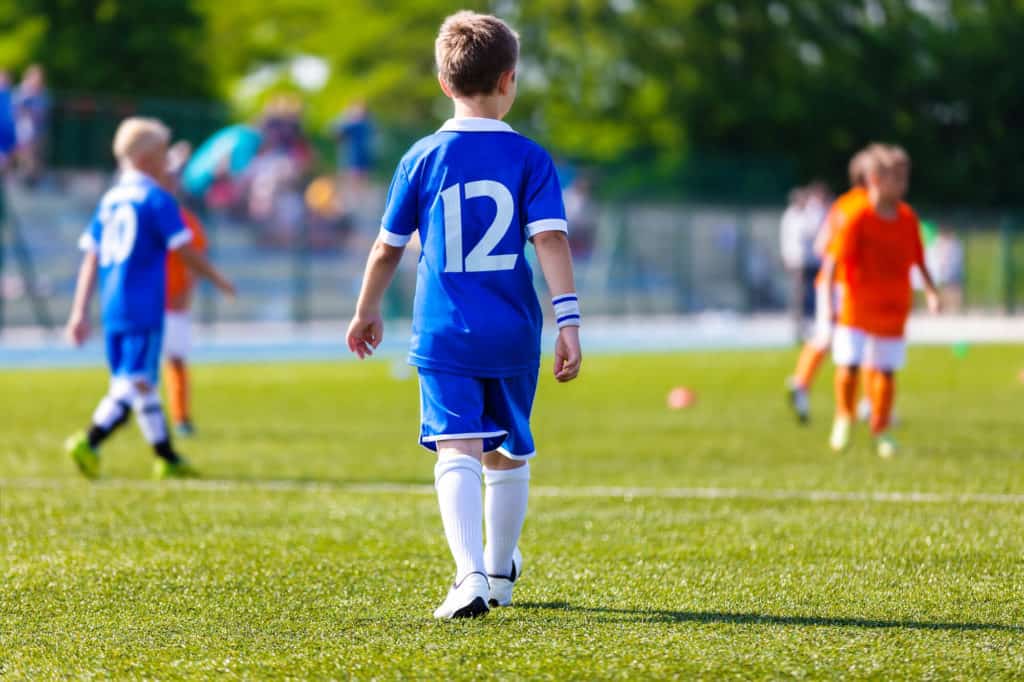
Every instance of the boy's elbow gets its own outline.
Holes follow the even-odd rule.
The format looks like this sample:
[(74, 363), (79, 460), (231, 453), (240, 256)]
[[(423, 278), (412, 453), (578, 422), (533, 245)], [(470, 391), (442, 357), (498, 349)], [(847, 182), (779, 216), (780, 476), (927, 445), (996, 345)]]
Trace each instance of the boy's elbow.
[(535, 234), (532, 238), (535, 248), (542, 248), (555, 246), (568, 245), (568, 238), (565, 232), (558, 230), (549, 230)]
[(400, 262), (404, 252), (404, 248), (389, 245), (378, 239), (374, 248), (374, 259), (385, 263), (394, 265)]

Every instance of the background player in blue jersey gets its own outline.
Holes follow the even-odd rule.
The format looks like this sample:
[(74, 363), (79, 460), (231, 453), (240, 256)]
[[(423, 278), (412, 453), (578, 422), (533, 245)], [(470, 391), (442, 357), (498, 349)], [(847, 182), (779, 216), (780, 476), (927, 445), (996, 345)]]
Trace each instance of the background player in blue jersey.
[[(515, 98), (519, 38), (501, 19), (462, 11), (443, 22), (435, 48), (441, 88), (454, 101), (455, 115), (436, 133), (416, 143), (403, 158), (392, 180), (379, 238), (372, 249), (356, 311), (346, 336), (349, 348), (361, 358), (371, 355), (382, 339), (381, 299), (414, 232), (418, 232), (421, 243), (409, 360), (419, 371), (421, 404), (420, 444), (437, 452), (435, 479), (443, 525), (456, 565), (455, 582), (435, 618), (475, 617), (488, 612), (488, 606), (509, 606), (515, 581), (522, 572), (522, 557), (517, 546), (526, 512), (529, 478), (528, 460), (536, 455), (529, 420), (538, 379), (542, 315), (524, 248), (532, 240), (552, 297), (559, 334), (555, 349), (554, 377), (562, 383), (574, 379), (580, 370), (579, 314), (562, 196), (552, 160), (543, 149), (502, 122)], [(487, 544), (484, 548), (482, 525), (486, 525)]]
[(190, 267), (233, 297), (234, 287), (214, 269), (201, 253), (187, 246), (192, 236), (182, 220), (176, 200), (157, 183), (167, 170), (167, 153), (170, 131), (156, 119), (128, 118), (119, 127), (112, 146), (121, 171), (117, 182), (103, 197), (92, 221), (79, 242), (84, 254), (67, 329), (68, 338), (77, 346), (89, 337), (88, 306), (98, 278), (107, 357), (111, 373), (110, 389), (96, 408), (88, 432), (76, 434), (67, 440), (66, 449), (84, 475), (94, 479), (99, 473), (98, 446), (127, 420), (133, 409), (143, 434), (157, 456), (154, 472), (157, 477), (196, 475), (194, 469), (173, 449), (157, 389), (162, 342), (165, 296), (165, 264), (168, 250), (176, 250)]

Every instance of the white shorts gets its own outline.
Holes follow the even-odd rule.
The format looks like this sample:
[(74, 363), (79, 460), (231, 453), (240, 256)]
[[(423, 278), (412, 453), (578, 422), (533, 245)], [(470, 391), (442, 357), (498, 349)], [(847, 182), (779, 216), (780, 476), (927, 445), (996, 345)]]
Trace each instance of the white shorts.
[(187, 359), (192, 345), (192, 325), (191, 316), (189, 312), (167, 311), (165, 315), (164, 326), (164, 345), (163, 352), (166, 357), (173, 358)]
[(894, 371), (903, 368), (906, 358), (906, 340), (902, 337), (886, 337), (873, 335), (856, 328), (837, 325), (834, 332), (832, 346), (834, 363), (838, 366), (860, 366), (883, 371)]

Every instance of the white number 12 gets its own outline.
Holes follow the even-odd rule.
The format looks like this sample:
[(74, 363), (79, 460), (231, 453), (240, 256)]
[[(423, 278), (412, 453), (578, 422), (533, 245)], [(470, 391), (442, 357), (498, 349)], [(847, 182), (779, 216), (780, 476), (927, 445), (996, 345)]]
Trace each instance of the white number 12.
[(514, 202), (511, 192), (501, 183), (489, 180), (481, 180), (464, 184), (466, 200), (483, 197), (491, 198), (496, 203), (496, 213), (493, 221), (477, 245), (464, 257), (462, 227), (462, 206), (461, 185), (457, 184), (451, 186), (441, 192), (444, 214), (446, 259), (444, 272), (488, 272), (510, 270), (516, 266), (518, 254), (492, 255), (492, 251), (503, 239), (511, 225), (514, 213)]

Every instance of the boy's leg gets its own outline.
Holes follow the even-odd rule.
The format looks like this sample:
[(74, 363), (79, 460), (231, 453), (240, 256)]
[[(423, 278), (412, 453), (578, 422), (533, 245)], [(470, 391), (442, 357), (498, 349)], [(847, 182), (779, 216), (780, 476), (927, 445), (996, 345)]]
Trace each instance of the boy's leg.
[(183, 358), (177, 357), (170, 357), (166, 364), (166, 373), (168, 389), (168, 398), (170, 415), (173, 422), (177, 427), (190, 422), (188, 399), (189, 392), (187, 367)]
[(477, 439), (441, 441), (437, 443), (438, 456), (435, 468), (435, 483), (442, 520), (449, 546), (456, 563), (456, 585), (473, 573), (486, 574), (483, 555), (483, 531), (482, 527), (483, 505), (481, 484), (482, 470), (482, 439)]
[(869, 370), (871, 377), (871, 393), (872, 411), (870, 423), (872, 433), (877, 436), (885, 432), (889, 427), (895, 388), (894, 373), (890, 371), (880, 370)]
[(834, 386), (836, 409), (836, 414), (830, 439), (830, 445), (834, 451), (843, 451), (849, 444), (851, 425), (854, 415), (858, 384), (859, 371), (867, 338), (861, 330), (839, 325), (836, 329), (833, 345), (833, 357), (836, 367)]
[(515, 461), (497, 452), (492, 451), (485, 454), (483, 459), (485, 490), (484, 515), (487, 537), (484, 558), (487, 574), (492, 577), (502, 577), (514, 581), (521, 568), (513, 566), (513, 557), (519, 541), (527, 510), (529, 492), (530, 470), (528, 461)]
[(87, 438), (90, 448), (96, 449), (115, 431), (127, 421), (131, 412), (134, 389), (130, 382), (112, 378), (109, 393), (102, 398), (93, 413), (90, 427), (87, 434)]
[(191, 347), (191, 321), (187, 311), (168, 311), (165, 316), (165, 328), (164, 351), (167, 358), (166, 371), (168, 390), (168, 405), (171, 419), (176, 428), (182, 431), (190, 431), (189, 382), (186, 360)]

